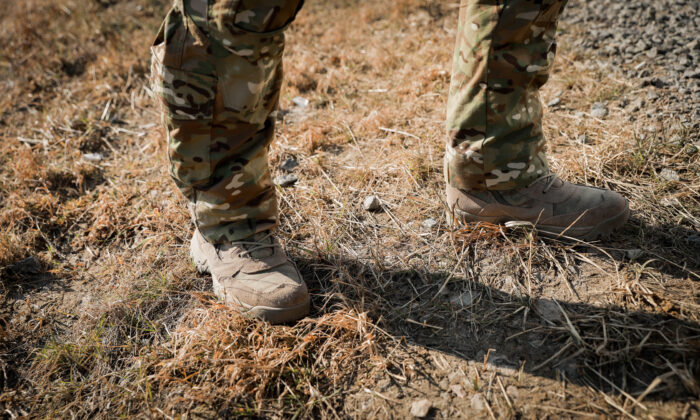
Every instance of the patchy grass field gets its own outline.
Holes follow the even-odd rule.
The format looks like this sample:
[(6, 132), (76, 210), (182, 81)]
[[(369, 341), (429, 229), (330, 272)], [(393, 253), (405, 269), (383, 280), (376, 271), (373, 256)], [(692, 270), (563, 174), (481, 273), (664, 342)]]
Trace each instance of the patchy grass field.
[[(434, 1), (358, 2), (323, 0), (308, 3), (289, 33), (284, 87), (277, 140), (271, 151), (273, 167), (292, 156), (300, 162), (296, 187), (280, 189), (281, 231), (286, 247), (306, 277), (313, 295), (312, 315), (295, 325), (273, 326), (245, 319), (215, 301), (208, 278), (197, 275), (186, 254), (191, 228), (184, 202), (169, 180), (159, 116), (148, 95), (149, 44), (168, 6), (164, 0), (27, 0), (0, 4), (0, 357), (0, 409), (5, 417), (237, 417), (406, 418), (415, 402), (426, 399), (433, 418), (700, 418), (700, 157), (697, 133), (671, 118), (659, 121), (625, 111), (624, 105), (643, 93), (640, 85), (604, 63), (567, 47), (583, 28), (563, 24), (557, 67), (542, 95), (549, 107), (545, 124), (552, 166), (564, 179), (617, 189), (632, 201), (633, 219), (609, 241), (589, 244), (543, 239), (531, 231), (479, 224), (454, 232), (444, 225), (442, 162), (444, 110), (456, 24), (457, 5)], [(602, 120), (587, 115), (597, 101), (607, 101), (611, 114)], [(368, 213), (361, 206), (368, 194), (382, 199), (383, 211)], [(310, 100), (308, 108), (293, 105), (297, 95)]]

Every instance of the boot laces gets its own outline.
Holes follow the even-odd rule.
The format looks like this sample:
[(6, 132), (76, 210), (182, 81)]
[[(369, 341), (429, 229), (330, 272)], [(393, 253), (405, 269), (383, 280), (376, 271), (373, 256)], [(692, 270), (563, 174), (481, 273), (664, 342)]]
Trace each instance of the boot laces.
[(538, 182), (546, 180), (546, 184), (542, 190), (542, 193), (545, 194), (549, 191), (558, 178), (558, 177), (555, 173), (551, 172), (538, 178), (533, 181), (528, 187), (538, 183)]
[[(234, 246), (241, 246), (244, 250), (238, 253), (238, 258), (243, 258), (247, 256), (254, 258), (269, 256), (273, 254), (277, 245), (274, 239), (273, 232), (261, 233), (253, 236), (254, 241), (235, 241), (220, 248), (221, 251), (226, 251), (230, 249)], [(271, 250), (270, 255), (259, 255), (259, 251), (265, 250), (267, 249)]]

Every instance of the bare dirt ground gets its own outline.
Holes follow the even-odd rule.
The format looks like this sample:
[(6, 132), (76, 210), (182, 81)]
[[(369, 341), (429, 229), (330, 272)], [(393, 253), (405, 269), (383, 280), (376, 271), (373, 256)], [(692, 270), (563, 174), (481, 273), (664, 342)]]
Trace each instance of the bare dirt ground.
[[(169, 180), (159, 118), (148, 93), (149, 44), (168, 6), (162, 0), (29, 0), (0, 3), (0, 388), (0, 410), (5, 417), (117, 417), (196, 418), (234, 417), (405, 418), (424, 409), (428, 418), (700, 418), (700, 160), (697, 116), (697, 43), (682, 30), (667, 51), (630, 42), (635, 13), (648, 14), (643, 3), (608, 9), (606, 0), (573, 1), (561, 25), (560, 50), (553, 76), (543, 92), (551, 165), (564, 179), (617, 189), (630, 200), (634, 215), (627, 226), (608, 240), (589, 244), (546, 239), (529, 230), (477, 224), (454, 232), (444, 224), (442, 163), (444, 134), (443, 122), (457, 12), (455, 4), (415, 0), (389, 2), (309, 1), (290, 31), (278, 134), (270, 155), (276, 176), (283, 161), (296, 159), (297, 184), (279, 189), (282, 239), (308, 281), (313, 296), (311, 316), (294, 325), (274, 326), (246, 319), (215, 301), (208, 278), (196, 274), (186, 254), (191, 228), (182, 198)], [(693, 23), (692, 2), (667, 1), (666, 13)], [(628, 35), (619, 38), (604, 13), (618, 13)], [(368, 213), (361, 204), (368, 195), (378, 196), (382, 209)], [(617, 49), (604, 49), (609, 36), (617, 42)]]

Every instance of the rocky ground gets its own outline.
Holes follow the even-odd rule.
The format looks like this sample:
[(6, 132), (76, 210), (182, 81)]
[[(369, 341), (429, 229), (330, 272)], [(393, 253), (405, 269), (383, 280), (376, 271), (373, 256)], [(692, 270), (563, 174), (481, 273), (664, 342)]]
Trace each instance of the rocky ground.
[[(628, 2), (596, 0), (590, 1), (571, 2), (562, 20), (563, 25), (575, 25), (579, 30), (570, 45), (595, 60), (618, 69), (628, 78), (637, 81), (643, 87), (650, 87), (645, 95), (630, 101), (626, 108), (630, 113), (630, 120), (637, 118), (636, 113), (642, 112), (657, 120), (677, 118), (688, 128), (700, 129), (700, 2), (689, 0), (644, 0)], [(664, 93), (660, 95), (654, 88), (661, 89)]]

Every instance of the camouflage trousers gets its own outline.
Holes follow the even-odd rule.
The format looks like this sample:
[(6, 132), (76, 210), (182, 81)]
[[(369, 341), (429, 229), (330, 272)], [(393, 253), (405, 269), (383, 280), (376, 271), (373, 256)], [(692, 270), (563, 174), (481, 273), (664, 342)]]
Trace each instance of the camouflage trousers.
[(462, 0), (461, 4), (451, 83), (447, 107), (447, 123), (448, 139), (445, 158), (445, 176), (449, 185), (466, 190), (506, 190), (526, 186), (549, 171), (544, 153), (545, 143), (541, 128), (542, 110), (538, 89), (547, 81), (556, 51), (555, 37), (558, 19), (568, 0)]
[[(268, 148), (273, 139), (275, 121), (272, 113), (277, 109), (283, 73), (284, 29), (292, 22), (304, 0), (176, 0), (160, 30), (153, 47), (153, 89), (159, 99), (167, 134), (171, 177), (189, 201), (195, 223), (205, 238), (214, 243), (240, 240), (274, 227), (277, 222), (277, 207), (267, 161)], [(462, 0), (447, 118), (449, 137), (445, 161), (447, 182), (462, 189), (507, 189), (525, 185), (547, 170), (541, 126), (541, 110), (537, 89), (546, 81), (555, 51), (554, 37), (557, 19), (567, 0)]]
[(273, 141), (275, 122), (273, 112), (277, 109), (283, 73), (282, 56), (284, 45), (284, 28), (292, 21), (302, 4), (302, 0), (178, 0), (167, 16), (152, 48), (153, 89), (159, 99), (167, 135), (171, 176), (184, 195), (189, 199), (194, 221), (205, 238), (214, 243), (240, 240), (277, 226), (277, 206), (267, 160), (269, 144)]

